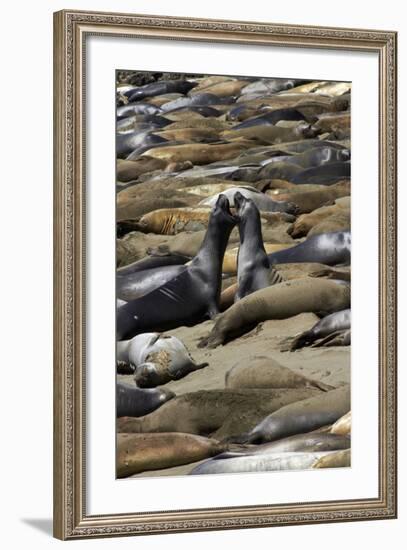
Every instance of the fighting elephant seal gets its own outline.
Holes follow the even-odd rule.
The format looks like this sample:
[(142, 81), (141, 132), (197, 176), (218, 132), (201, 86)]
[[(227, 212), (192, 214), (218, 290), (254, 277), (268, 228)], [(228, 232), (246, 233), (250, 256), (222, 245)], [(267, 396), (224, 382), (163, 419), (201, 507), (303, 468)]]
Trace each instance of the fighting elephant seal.
[[(202, 339), (198, 346), (214, 348), (224, 343), (235, 336), (249, 331), (261, 322), (276, 319), (285, 319), (304, 312), (323, 313), (329, 313), (348, 308), (350, 304), (350, 287), (346, 284), (339, 284), (333, 281), (322, 279), (305, 278), (296, 280), (287, 281), (259, 290), (237, 302), (218, 317), (208, 337)], [(119, 311), (127, 307), (123, 306)]]
[(273, 357), (257, 356), (243, 359), (235, 365), (226, 373), (225, 380), (225, 386), (228, 388), (291, 388), (310, 387), (317, 388), (323, 391), (328, 391), (334, 388), (318, 381), (310, 379), (290, 369), (279, 364)]
[(240, 441), (251, 443), (262, 443), (277, 440), (288, 436), (311, 431), (333, 423), (350, 410), (350, 386), (344, 386), (337, 389), (294, 403), (288, 405), (281, 408), (264, 419), (245, 436), (240, 437)]
[(215, 440), (191, 434), (173, 433), (129, 434), (120, 432), (117, 436), (116, 463), (117, 478), (122, 478), (146, 471), (162, 469), (195, 462), (215, 455), (225, 450), (226, 445)]
[(238, 191), (234, 196), (234, 202), (237, 209), (237, 215), (239, 220), (238, 225), (240, 237), (240, 244), (237, 261), (237, 271), (238, 287), (233, 301), (237, 301), (253, 292), (271, 285), (281, 282), (281, 278), (274, 269), (270, 269), (268, 258), (264, 247), (261, 229), (261, 223), (259, 210), (252, 200), (248, 199)]
[(123, 418), (118, 420), (118, 431), (128, 433), (179, 432), (206, 435), (210, 434), (214, 437), (219, 439), (235, 435), (251, 429), (262, 419), (269, 414), (287, 404), (319, 394), (320, 390), (308, 388), (291, 389), (231, 390), (227, 389), (219, 390), (203, 390), (181, 395), (172, 400), (152, 413), (140, 418)]
[[(294, 202), (275, 201), (270, 197), (254, 189), (248, 189), (244, 187), (232, 187), (222, 192), (229, 200), (232, 207), (235, 206), (235, 198), (238, 193), (245, 198), (251, 200), (256, 205), (259, 210), (267, 212), (283, 212), (296, 215), (298, 209)], [(220, 193), (202, 200), (199, 204), (203, 206), (213, 206), (215, 203)]]
[(139, 388), (149, 388), (164, 384), (172, 380), (178, 380), (190, 373), (205, 367), (209, 363), (195, 363), (185, 346), (179, 339), (174, 336), (166, 335), (161, 335), (157, 333), (145, 333), (134, 337), (129, 341), (118, 342), (117, 356), (118, 360), (128, 363), (136, 368), (135, 376), (135, 380)]
[(292, 342), (290, 346), (290, 350), (293, 351), (306, 346), (312, 346), (317, 340), (324, 339), (326, 343), (326, 336), (332, 338), (340, 331), (350, 329), (351, 323), (351, 309), (346, 309), (344, 310), (338, 311), (328, 315), (319, 321), (310, 329), (297, 336)]
[(191, 325), (208, 317), (212, 318), (219, 313), (219, 303), (221, 287), (221, 274), (223, 258), (230, 233), (238, 220), (230, 212), (228, 199), (221, 195), (211, 213), (205, 238), (199, 251), (185, 271), (163, 285), (148, 294), (130, 302), (120, 308), (117, 315), (117, 340), (127, 339), (139, 333), (154, 330), (164, 330), (184, 324)]
[(174, 398), (175, 394), (171, 391), (167, 389), (142, 389), (133, 384), (129, 384), (121, 382), (117, 382), (116, 387), (116, 411), (117, 417), (126, 417), (133, 416), (135, 417), (147, 415), (161, 406), (166, 402)]

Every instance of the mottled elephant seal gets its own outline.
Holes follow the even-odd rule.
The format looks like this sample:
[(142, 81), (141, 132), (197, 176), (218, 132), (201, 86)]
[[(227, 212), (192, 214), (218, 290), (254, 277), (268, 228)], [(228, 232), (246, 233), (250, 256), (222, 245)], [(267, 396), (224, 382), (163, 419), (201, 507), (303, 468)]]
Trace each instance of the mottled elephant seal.
[(166, 402), (174, 398), (175, 394), (171, 391), (167, 389), (143, 389), (139, 388), (135, 385), (121, 382), (117, 382), (116, 389), (116, 411), (117, 417), (141, 417), (150, 413), (160, 407)]
[(240, 441), (251, 443), (262, 443), (276, 440), (293, 435), (311, 431), (333, 423), (350, 410), (350, 387), (347, 385), (331, 391), (282, 407), (264, 419), (245, 436), (241, 436)]
[(152, 149), (146, 151), (143, 155), (169, 162), (175, 162), (190, 161), (195, 165), (206, 164), (235, 157), (247, 148), (247, 143), (245, 146), (241, 142), (237, 143), (207, 144), (198, 144), (196, 143), (173, 146), (164, 146)]
[[(249, 331), (263, 321), (277, 319), (285, 319), (304, 312), (323, 313), (330, 313), (348, 308), (350, 304), (350, 286), (323, 279), (304, 278), (296, 280), (287, 281), (259, 290), (237, 302), (218, 317), (208, 337), (201, 340), (199, 347), (206, 347), (214, 348), (224, 343), (238, 334), (242, 334)], [(120, 311), (127, 307), (123, 306)]]
[(215, 455), (225, 450), (226, 445), (215, 440), (191, 434), (177, 433), (168, 433), (136, 434), (118, 433), (117, 438), (116, 461), (117, 477), (122, 478), (146, 471), (162, 469), (195, 462)]
[(310, 379), (289, 369), (279, 364), (276, 360), (271, 357), (259, 356), (253, 356), (240, 361), (227, 372), (225, 378), (225, 387), (230, 388), (290, 388), (311, 387), (326, 391), (333, 389), (332, 387), (318, 381)]
[(128, 433), (173, 432), (179, 432), (203, 435), (211, 434), (216, 438), (224, 438), (236, 435), (253, 428), (261, 419), (285, 405), (320, 394), (320, 390), (309, 388), (292, 389), (230, 390), (202, 390), (178, 396), (156, 411), (141, 418), (123, 418), (118, 420), (118, 431)]
[(234, 196), (234, 202), (237, 209), (237, 215), (239, 220), (238, 225), (240, 237), (240, 244), (237, 261), (237, 273), (238, 285), (234, 300), (237, 301), (253, 292), (271, 285), (281, 282), (281, 278), (274, 269), (270, 269), (268, 258), (264, 247), (261, 228), (261, 223), (259, 210), (253, 201), (247, 198), (238, 191)]
[(165, 384), (171, 380), (177, 380), (182, 378), (191, 372), (198, 370), (208, 365), (208, 363), (203, 363), (199, 364), (195, 363), (185, 346), (179, 339), (174, 336), (166, 335), (161, 335), (157, 333), (145, 333), (134, 337), (131, 341), (118, 342), (118, 359), (136, 367), (135, 380), (138, 386), (142, 388), (150, 388)]
[(228, 199), (221, 195), (211, 213), (205, 238), (199, 251), (185, 271), (163, 285), (148, 294), (130, 302), (120, 308), (117, 315), (117, 339), (121, 340), (130, 338), (143, 332), (161, 330), (165, 330), (182, 325), (193, 325), (208, 317), (212, 318), (219, 313), (219, 303), (221, 287), (222, 262), (229, 236), (237, 221), (236, 217), (230, 212)]
[(328, 315), (319, 321), (310, 329), (295, 337), (290, 346), (290, 350), (293, 351), (306, 346), (311, 346), (317, 341), (323, 338), (334, 335), (339, 331), (341, 331), (349, 329), (351, 325), (351, 309), (343, 309), (345, 310), (338, 311)]

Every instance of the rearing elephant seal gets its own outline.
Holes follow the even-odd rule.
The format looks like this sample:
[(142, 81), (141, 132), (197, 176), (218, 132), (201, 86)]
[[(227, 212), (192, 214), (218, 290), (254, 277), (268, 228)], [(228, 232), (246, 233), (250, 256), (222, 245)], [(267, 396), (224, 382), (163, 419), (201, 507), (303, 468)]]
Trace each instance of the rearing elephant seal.
[[(259, 290), (237, 302), (218, 317), (208, 337), (202, 340), (198, 346), (214, 348), (223, 344), (238, 333), (242, 334), (252, 329), (259, 323), (267, 320), (284, 319), (306, 312), (321, 313), (329, 313), (350, 307), (350, 287), (346, 284), (339, 284), (333, 281), (322, 279), (303, 278), (284, 282), (279, 284)], [(128, 306), (123, 306), (119, 312)]]
[(121, 361), (124, 361), (136, 367), (135, 378), (138, 387), (143, 388), (149, 388), (164, 384), (172, 380), (177, 380), (182, 378), (191, 372), (206, 367), (208, 363), (196, 364), (193, 360), (185, 346), (178, 338), (168, 335), (161, 335), (158, 333), (145, 333), (137, 336), (127, 342), (118, 342), (118, 352)]
[(127, 303), (120, 308), (117, 315), (117, 339), (121, 340), (132, 337), (139, 333), (154, 330), (164, 330), (185, 324), (190, 326), (208, 316), (212, 318), (219, 313), (219, 303), (221, 287), (221, 274), (223, 258), (230, 234), (237, 221), (236, 217), (230, 212), (228, 199), (221, 195), (210, 215), (207, 231), (203, 242), (199, 251), (185, 271), (155, 290), (146, 295)]
[(237, 266), (238, 288), (234, 300), (235, 302), (257, 290), (261, 289), (281, 281), (281, 277), (274, 269), (270, 270), (270, 266), (263, 242), (261, 227), (260, 213), (257, 207), (252, 200), (246, 198), (240, 192), (236, 192), (234, 196), (234, 202), (237, 209), (237, 213), (239, 220), (238, 225), (240, 237), (240, 245), (238, 255)]

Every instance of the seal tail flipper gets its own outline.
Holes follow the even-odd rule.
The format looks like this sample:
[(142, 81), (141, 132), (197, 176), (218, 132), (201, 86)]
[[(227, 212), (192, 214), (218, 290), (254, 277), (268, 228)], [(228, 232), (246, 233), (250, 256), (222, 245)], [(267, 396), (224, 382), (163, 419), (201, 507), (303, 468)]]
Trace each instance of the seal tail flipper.
[(334, 389), (335, 389), (335, 387), (324, 383), (319, 381), (313, 381), (313, 386), (325, 392), (328, 392)]
[(310, 339), (312, 332), (310, 331), (305, 331), (294, 338), (292, 342), (289, 350), (294, 351), (311, 344), (312, 342), (311, 337)]
[(194, 371), (199, 370), (208, 366), (209, 366), (209, 363), (205, 362), (197, 364), (194, 365)]

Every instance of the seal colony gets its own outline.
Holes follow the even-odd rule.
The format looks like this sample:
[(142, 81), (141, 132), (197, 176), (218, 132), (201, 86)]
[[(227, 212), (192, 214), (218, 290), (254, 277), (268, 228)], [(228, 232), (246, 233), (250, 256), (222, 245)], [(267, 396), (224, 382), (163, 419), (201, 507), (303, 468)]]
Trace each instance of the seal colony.
[(351, 463), (350, 341), (351, 337), (351, 199), (351, 84), (295, 79), (124, 71), (116, 72), (117, 137), (116, 204), (117, 265), (116, 292), (116, 354), (117, 478), (213, 474), (349, 467)]

